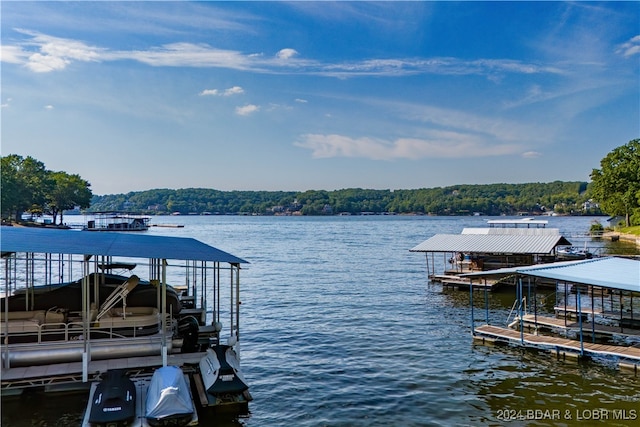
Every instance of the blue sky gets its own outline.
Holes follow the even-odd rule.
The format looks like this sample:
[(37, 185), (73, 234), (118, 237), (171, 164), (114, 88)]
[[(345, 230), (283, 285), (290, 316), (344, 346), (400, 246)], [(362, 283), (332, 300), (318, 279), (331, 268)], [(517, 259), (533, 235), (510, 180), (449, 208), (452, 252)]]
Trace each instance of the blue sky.
[(2, 1), (1, 10), (2, 74), (1, 86), (2, 154), (33, 156), (50, 169), (76, 173), (90, 182), (95, 195), (163, 188), (203, 187), (224, 190), (331, 190), (344, 188), (407, 189), (472, 184), (589, 180), (589, 174), (609, 151), (640, 136), (640, 9), (637, 2), (205, 2), (46, 2)]

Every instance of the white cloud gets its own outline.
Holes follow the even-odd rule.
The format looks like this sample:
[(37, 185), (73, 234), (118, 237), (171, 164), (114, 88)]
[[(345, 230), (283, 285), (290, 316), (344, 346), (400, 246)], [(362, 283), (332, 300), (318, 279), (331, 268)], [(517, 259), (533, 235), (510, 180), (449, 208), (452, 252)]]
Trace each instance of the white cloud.
[(198, 95), (203, 96), (230, 96), (244, 93), (244, 89), (238, 86), (234, 86), (223, 91), (216, 89), (205, 89)]
[(488, 144), (480, 138), (453, 132), (439, 131), (441, 132), (433, 132), (432, 138), (401, 138), (391, 141), (366, 137), (356, 138), (340, 135), (307, 134), (302, 136), (300, 141), (295, 142), (294, 145), (311, 150), (314, 158), (329, 158), (340, 157), (363, 158), (378, 160), (437, 158), (460, 158), (511, 155), (520, 151), (521, 147), (516, 144)]
[[(35, 72), (47, 72), (61, 70), (65, 68), (73, 61), (91, 62), (100, 60), (100, 56), (104, 51), (103, 49), (92, 47), (80, 41), (55, 37), (24, 30), (16, 30), (19, 32), (31, 36), (30, 40), (21, 46), (3, 46), (3, 55), (2, 60), (6, 62), (20, 63), (24, 63), (27, 68)], [(37, 52), (29, 51), (24, 48), (30, 46), (36, 46)]]
[(297, 55), (298, 55), (298, 52), (294, 49), (288, 48), (287, 48), (280, 50), (275, 56), (279, 59), (288, 59), (292, 58)]
[[(509, 59), (484, 59), (466, 60), (448, 57), (418, 58), (383, 58), (347, 63), (323, 63), (318, 61), (297, 59), (298, 53), (295, 49), (287, 48), (278, 51), (274, 58), (269, 58), (260, 53), (245, 53), (233, 50), (219, 49), (206, 44), (198, 44), (182, 42), (171, 43), (142, 50), (112, 50), (91, 46), (81, 41), (60, 38), (26, 30), (16, 30), (31, 38), (17, 45), (3, 46), (3, 54), (2, 61), (25, 64), (30, 70), (37, 72), (46, 72), (62, 70), (74, 61), (93, 62), (132, 60), (155, 67), (181, 67), (222, 68), (267, 73), (301, 73), (342, 78), (361, 75), (397, 76), (423, 74), (450, 75), (485, 75), (492, 78), (502, 74), (562, 74), (566, 71), (554, 66), (535, 64)], [(633, 38), (628, 52), (635, 52), (638, 42)]]
[(300, 103), (307, 103), (309, 102), (305, 99), (297, 98), (296, 97), (295, 102)]
[(531, 159), (538, 158), (542, 156), (542, 153), (535, 151), (526, 151), (528, 152), (524, 152), (522, 155), (523, 158), (527, 158)]
[(225, 96), (230, 96), (244, 93), (243, 87), (235, 86), (225, 90), (223, 94)]
[(203, 96), (215, 96), (219, 95), (219, 93), (218, 89), (205, 89), (198, 95)]
[(25, 53), (20, 47), (16, 46), (10, 46), (2, 45), (0, 48), (0, 59), (2, 62), (18, 64), (24, 63), (25, 57), (29, 57)]
[(235, 108), (236, 114), (243, 116), (246, 116), (258, 111), (260, 107), (252, 104), (249, 104), (244, 106)]
[(30, 56), (26, 65), (31, 71), (38, 72), (47, 72), (61, 70), (65, 68), (71, 62), (64, 58), (57, 57), (49, 55), (42, 55), (37, 53)]
[(625, 57), (629, 57), (635, 55), (640, 54), (640, 35), (636, 35), (627, 42), (620, 45), (616, 52), (621, 54)]
[(46, 105), (44, 108), (47, 110), (53, 110), (54, 108), (54, 106), (52, 105)]

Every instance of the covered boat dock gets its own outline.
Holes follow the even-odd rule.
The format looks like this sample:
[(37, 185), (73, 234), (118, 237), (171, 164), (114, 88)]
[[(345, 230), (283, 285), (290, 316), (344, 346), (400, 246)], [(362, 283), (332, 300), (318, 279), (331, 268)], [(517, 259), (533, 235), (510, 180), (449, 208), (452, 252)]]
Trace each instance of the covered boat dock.
[[(490, 325), (487, 303), (481, 326), (476, 326), (473, 292), (470, 292), (472, 334), (475, 340), (494, 342), (504, 342), (519, 346), (544, 349), (563, 357), (613, 358), (622, 367), (628, 367), (637, 372), (640, 366), (640, 260), (614, 257), (603, 257), (585, 260), (558, 262), (549, 264), (499, 269), (492, 271), (469, 273), (462, 275), (472, 280), (486, 280), (504, 276), (515, 276), (517, 282), (514, 308), (516, 315), (513, 321), (507, 320), (508, 327)], [(543, 308), (536, 297), (537, 283), (541, 280), (556, 282), (556, 301), (552, 310)]]
[[(545, 227), (547, 221), (536, 221), (528, 219), (520, 220), (491, 220), (487, 228), (466, 228), (459, 234), (437, 234), (409, 250), (425, 253), (428, 277), (432, 281), (459, 288), (492, 288), (501, 282), (495, 280), (482, 283), (473, 283), (462, 275), (471, 272), (491, 270), (499, 268), (541, 264), (555, 261), (557, 246), (571, 246), (570, 242), (560, 234), (558, 229)], [(435, 254), (441, 255), (442, 259), (439, 263)]]
[[(109, 369), (126, 369), (134, 375), (136, 371), (147, 371), (170, 364), (180, 366), (196, 363), (206, 354), (205, 347), (218, 345), (221, 333), (228, 332), (230, 346), (240, 342), (240, 266), (247, 261), (192, 238), (171, 237), (132, 233), (94, 233), (85, 231), (3, 226), (0, 231), (0, 248), (2, 259), (2, 309), (1, 385), (3, 394), (28, 388), (86, 384), (97, 379)], [(120, 313), (112, 318), (126, 325), (130, 322), (133, 335), (104, 333), (107, 316), (98, 319), (95, 314), (108, 309), (109, 299), (102, 299), (97, 291), (105, 269), (125, 267), (128, 275), (137, 264), (137, 274), (149, 275), (145, 287), (153, 296), (156, 333), (136, 335), (140, 329), (135, 323), (135, 307), (126, 304), (130, 289), (123, 286), (137, 275), (132, 276), (121, 286), (114, 286), (115, 309)], [(78, 276), (82, 277), (76, 298), (82, 309), (71, 316), (72, 312), (64, 312), (64, 318), (52, 322), (47, 318), (16, 319), (18, 315), (32, 315), (39, 312), (32, 307), (36, 301), (46, 305), (47, 292), (60, 288)], [(172, 288), (180, 294), (180, 312), (172, 312), (172, 306), (167, 303), (169, 283), (177, 284)], [(199, 323), (194, 337), (190, 338), (181, 331), (181, 319)], [(21, 307), (11, 307), (9, 301), (15, 295), (19, 295)], [(16, 324), (31, 324), (29, 331), (16, 329)], [(57, 332), (56, 339), (46, 338), (53, 332)], [(187, 339), (193, 340), (191, 348), (186, 347)], [(29, 342), (16, 340), (27, 337)]]

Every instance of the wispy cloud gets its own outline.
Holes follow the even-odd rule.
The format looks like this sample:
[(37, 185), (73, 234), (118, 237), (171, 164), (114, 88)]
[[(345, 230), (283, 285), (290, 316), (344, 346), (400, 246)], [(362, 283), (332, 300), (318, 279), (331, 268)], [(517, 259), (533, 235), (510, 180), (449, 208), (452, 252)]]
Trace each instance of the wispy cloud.
[(628, 41), (619, 46), (619, 47), (615, 52), (621, 54), (625, 57), (628, 57), (640, 54), (640, 35), (636, 35), (636, 36), (632, 38)]
[(233, 87), (226, 89), (222, 91), (217, 89), (206, 89), (199, 93), (200, 96), (223, 96), (227, 97), (229, 96), (236, 95), (244, 93), (244, 89), (239, 86), (233, 86)]
[(538, 158), (542, 156), (542, 153), (535, 151), (529, 151), (522, 153), (522, 155), (523, 158), (533, 159)]
[(376, 160), (439, 158), (464, 158), (497, 156), (518, 154), (523, 148), (517, 144), (509, 144), (505, 143), (492, 145), (488, 144), (480, 138), (451, 132), (434, 132), (433, 138), (400, 138), (393, 140), (387, 140), (365, 137), (356, 138), (335, 134), (305, 134), (293, 145), (311, 150), (313, 158), (329, 158), (338, 157), (361, 158)]
[(236, 109), (236, 114), (243, 116), (247, 116), (256, 112), (261, 108), (257, 105), (249, 104), (244, 106), (238, 107)]
[(220, 49), (209, 45), (180, 42), (166, 44), (143, 50), (114, 50), (93, 46), (78, 40), (61, 38), (26, 30), (15, 30), (29, 37), (26, 41), (13, 45), (3, 46), (2, 62), (22, 64), (34, 72), (49, 72), (63, 70), (75, 61), (84, 62), (100, 62), (126, 60), (132, 60), (154, 67), (173, 67), (222, 68), (267, 73), (308, 74), (343, 78), (360, 75), (397, 76), (423, 74), (464, 75), (527, 74), (538, 74), (542, 73), (561, 74), (565, 71), (557, 66), (531, 63), (510, 59), (486, 59), (466, 60), (448, 57), (420, 58), (386, 58), (336, 63), (326, 63), (301, 57), (299, 52), (290, 48), (281, 49), (274, 55), (270, 56), (260, 52), (244, 53), (236, 50)]
[[(67, 67), (72, 61), (91, 62), (101, 61), (101, 57), (107, 50), (87, 45), (81, 41), (59, 38), (25, 30), (18, 31), (28, 35), (32, 38), (21, 47), (15, 46), (6, 46), (10, 54), (9, 60), (15, 62), (21, 58), (26, 58), (25, 64), (28, 69), (35, 72), (47, 72), (61, 70)], [(31, 52), (23, 47), (35, 46), (37, 51)], [(4, 55), (2, 60), (5, 60)]]

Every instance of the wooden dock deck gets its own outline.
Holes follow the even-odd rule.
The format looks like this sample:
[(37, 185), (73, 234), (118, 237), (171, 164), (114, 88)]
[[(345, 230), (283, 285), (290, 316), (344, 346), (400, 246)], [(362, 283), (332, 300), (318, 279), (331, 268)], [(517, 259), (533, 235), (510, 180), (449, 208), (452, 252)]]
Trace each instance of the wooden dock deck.
[(475, 290), (482, 290), (486, 289), (491, 291), (501, 283), (496, 281), (478, 282), (473, 282), (469, 279), (460, 277), (452, 274), (435, 274), (428, 277), (432, 282), (440, 283), (445, 287), (454, 288), (458, 290), (466, 290), (468, 291), (471, 286)]
[(483, 325), (474, 329), (474, 339), (493, 342), (498, 341), (506, 342), (517, 345), (523, 345), (527, 347), (546, 349), (559, 356), (567, 356), (580, 357), (581, 354), (591, 357), (613, 357), (618, 358), (618, 363), (621, 367), (633, 369), (637, 374), (640, 369), (640, 348), (634, 346), (628, 347), (604, 344), (596, 344), (583, 341), (582, 344), (578, 341), (564, 338), (524, 333), (513, 329), (489, 325)]

